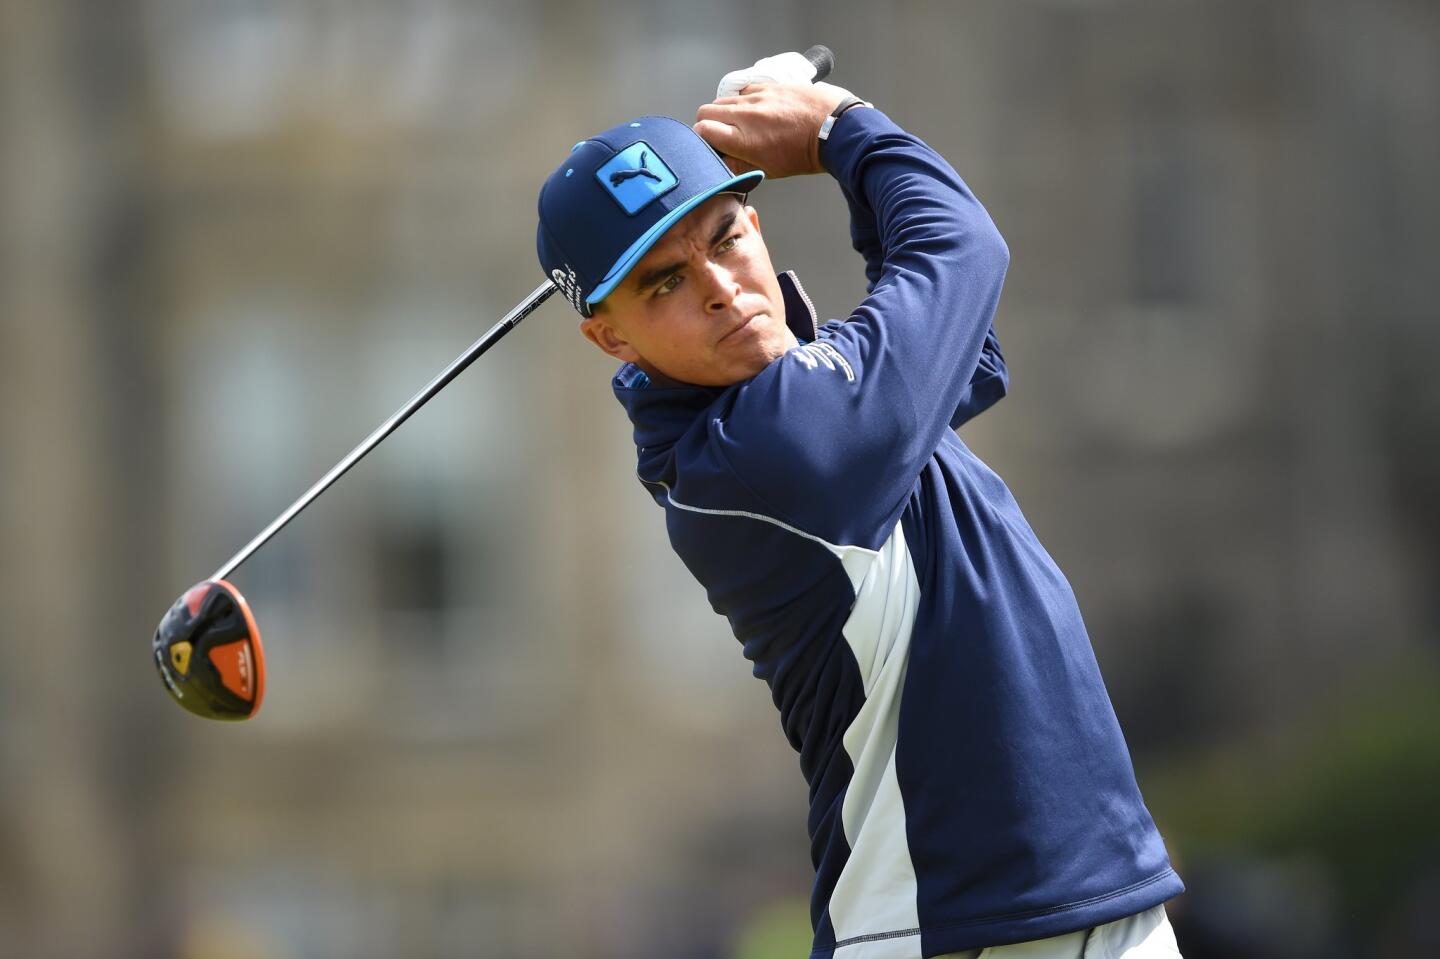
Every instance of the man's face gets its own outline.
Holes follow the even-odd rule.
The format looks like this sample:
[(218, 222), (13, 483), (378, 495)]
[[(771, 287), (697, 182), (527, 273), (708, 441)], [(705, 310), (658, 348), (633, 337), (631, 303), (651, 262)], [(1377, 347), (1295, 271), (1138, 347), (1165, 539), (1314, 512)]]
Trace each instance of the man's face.
[(753, 208), (743, 206), (735, 195), (721, 194), (706, 201), (674, 225), (581, 325), (583, 334), (608, 354), (673, 380), (697, 385), (724, 386), (753, 377), (798, 342), (785, 324), (783, 297)]

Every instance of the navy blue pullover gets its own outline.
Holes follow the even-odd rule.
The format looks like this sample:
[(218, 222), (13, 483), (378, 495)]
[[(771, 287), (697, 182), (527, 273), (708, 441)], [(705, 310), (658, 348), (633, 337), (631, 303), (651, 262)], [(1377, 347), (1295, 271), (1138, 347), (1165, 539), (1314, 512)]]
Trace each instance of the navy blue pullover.
[(815, 959), (907, 959), (1059, 935), (1140, 912), (1183, 891), (1144, 803), (1071, 587), (1038, 541), (1003, 482), (970, 451), (953, 430), (1004, 396), (1008, 373), (991, 325), (1010, 255), (990, 218), (954, 170), (939, 155), (875, 109), (854, 109), (839, 120), (820, 155), (850, 204), (853, 246), (864, 256), (870, 292), (848, 320), (817, 326), (812, 306), (791, 274), (781, 275), (788, 322), (802, 342), (750, 380), (723, 389), (654, 384), (635, 366), (622, 367), (612, 385), (634, 424), (639, 478), (665, 512), (670, 542), (742, 644), (756, 676), (766, 680), (809, 787)]

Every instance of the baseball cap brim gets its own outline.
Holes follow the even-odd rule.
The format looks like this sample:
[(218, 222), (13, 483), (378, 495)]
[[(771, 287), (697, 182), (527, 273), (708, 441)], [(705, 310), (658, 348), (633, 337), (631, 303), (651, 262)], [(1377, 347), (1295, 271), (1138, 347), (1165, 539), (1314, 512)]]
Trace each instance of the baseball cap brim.
[(764, 174), (757, 170), (734, 176), (727, 180), (690, 198), (660, 219), (625, 250), (602, 280), (586, 299), (587, 305), (593, 305), (605, 299), (624, 279), (640, 260), (673, 225), (703, 202), (720, 193), (732, 192), (747, 193), (764, 179)]

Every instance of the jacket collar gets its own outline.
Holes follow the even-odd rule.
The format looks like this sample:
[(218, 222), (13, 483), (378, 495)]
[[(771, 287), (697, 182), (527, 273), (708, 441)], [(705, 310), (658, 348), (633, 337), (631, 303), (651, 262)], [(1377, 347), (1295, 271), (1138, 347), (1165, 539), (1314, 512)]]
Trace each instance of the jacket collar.
[(819, 320), (812, 302), (794, 272), (787, 270), (777, 275), (786, 311), (786, 324), (802, 343), (811, 342), (818, 338)]

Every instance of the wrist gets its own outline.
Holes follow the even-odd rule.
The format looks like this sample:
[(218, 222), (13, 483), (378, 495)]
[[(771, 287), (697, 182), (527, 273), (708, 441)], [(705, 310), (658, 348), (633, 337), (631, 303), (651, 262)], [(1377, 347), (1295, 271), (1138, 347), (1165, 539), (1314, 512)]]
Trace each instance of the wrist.
[(830, 113), (822, 122), (817, 135), (817, 141), (827, 141), (834, 126), (845, 113), (856, 108), (873, 108), (873, 104), (853, 95), (849, 95), (840, 101)]
[(879, 107), (867, 109), (854, 108), (847, 111), (842, 122), (836, 121), (826, 141), (815, 140), (825, 170), (847, 189), (855, 176), (857, 164), (871, 152), (877, 138), (888, 132), (902, 132)]

